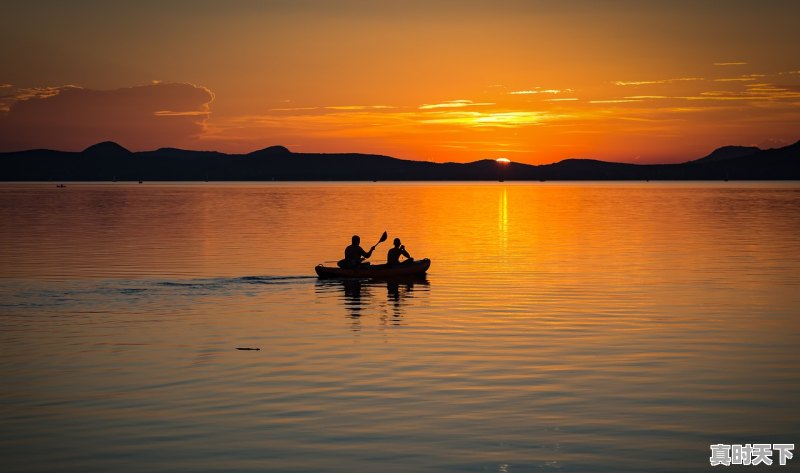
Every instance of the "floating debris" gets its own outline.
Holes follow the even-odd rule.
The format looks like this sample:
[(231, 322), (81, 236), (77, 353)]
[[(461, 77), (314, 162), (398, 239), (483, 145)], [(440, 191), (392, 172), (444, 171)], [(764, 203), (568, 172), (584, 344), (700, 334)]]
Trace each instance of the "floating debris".
[(260, 351), (260, 348), (246, 347), (238, 347), (235, 349), (240, 350), (251, 350)]

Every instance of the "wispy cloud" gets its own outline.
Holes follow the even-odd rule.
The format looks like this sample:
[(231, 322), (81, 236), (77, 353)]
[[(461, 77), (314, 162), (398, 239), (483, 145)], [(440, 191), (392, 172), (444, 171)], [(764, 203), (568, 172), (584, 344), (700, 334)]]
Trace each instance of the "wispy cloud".
[(650, 80), (648, 81), (615, 81), (614, 84), (620, 86), (636, 86), (641, 85), (660, 84), (669, 83), (669, 80)]
[(675, 82), (684, 81), (701, 81), (706, 79), (699, 77), (682, 77), (680, 78), (653, 80), (631, 81), (615, 81), (614, 84), (620, 86), (637, 86), (642, 85), (663, 84), (667, 84)]
[(754, 81), (760, 78), (765, 77), (764, 75), (756, 74), (746, 75), (732, 78), (722, 78), (714, 79), (715, 82), (745, 82)]
[(780, 86), (764, 83), (759, 84), (747, 84), (747, 94), (758, 95), (764, 95), (771, 99), (796, 99), (800, 98), (800, 86), (793, 85), (791, 86)]
[(384, 105), (345, 105), (343, 106), (327, 106), (323, 108), (333, 110), (370, 110), (391, 109), (396, 107)]
[(752, 74), (743, 74), (736, 77), (725, 77), (714, 79), (715, 82), (748, 82), (753, 81), (767, 77), (765, 74), (758, 74), (754, 73)]
[(495, 140), (484, 141), (478, 140), (459, 140), (455, 141), (444, 141), (436, 146), (442, 148), (464, 150), (470, 150), (486, 152), (521, 153), (530, 152), (529, 145), (526, 141), (516, 142), (507, 142)]
[(590, 100), (589, 103), (596, 104), (604, 104), (623, 103), (640, 102), (643, 100), (637, 99), (629, 99), (625, 98), (627, 99), (619, 99), (597, 100)]
[(800, 98), (800, 88), (793, 90), (795, 86), (778, 86), (767, 83), (759, 83), (755, 84), (745, 84), (746, 89), (737, 91), (723, 90), (705, 91), (696, 96), (678, 97), (687, 100), (706, 100), (729, 101), (733, 100), (746, 101), (776, 102), (780, 101), (797, 102)]
[(762, 98), (751, 96), (739, 95), (731, 93), (732, 94), (722, 93), (715, 94), (713, 93), (704, 93), (699, 96), (695, 96), (679, 97), (691, 101), (700, 101), (704, 100), (711, 101), (737, 101), (758, 100), (762, 100)]
[(153, 112), (153, 115), (158, 116), (208, 116), (211, 112), (208, 110), (186, 111), (179, 111), (162, 110)]
[(553, 120), (561, 116), (541, 112), (523, 111), (510, 111), (508, 112), (482, 113), (480, 112), (445, 112), (429, 117), (424, 117), (419, 120), (420, 123), (431, 124), (438, 124), (455, 125), (475, 127), (515, 127), (539, 124), (547, 120)]
[(542, 94), (558, 94), (564, 92), (572, 92), (572, 89), (563, 89), (565, 90), (557, 89), (541, 89), (540, 87), (536, 87), (536, 88), (528, 90), (521, 90), (508, 92), (509, 95), (519, 95)]
[(397, 108), (393, 106), (383, 105), (342, 105), (340, 106), (320, 106), (298, 107), (287, 107), (268, 109), (272, 112), (284, 112), (305, 111), (322, 110), (345, 111), (373, 110), (392, 109)]
[(580, 98), (570, 97), (568, 98), (555, 98), (545, 99), (546, 102), (555, 102), (574, 101), (578, 101), (579, 99)]
[(732, 61), (730, 62), (716, 62), (711, 64), (714, 66), (738, 66), (745, 65), (749, 64), (747, 62), (739, 61)]
[(14, 95), (14, 99), (18, 101), (24, 101), (37, 98), (47, 98), (56, 96), (63, 92), (67, 91), (70, 89), (79, 89), (81, 88), (74, 85), (64, 85), (66, 86), (48, 87), (20, 88), (15, 91)]
[(270, 111), (281, 111), (279, 112), (288, 111), (302, 111), (317, 110), (321, 108), (319, 107), (289, 107), (287, 108), (276, 108), (268, 110)]
[(488, 106), (495, 105), (495, 103), (477, 103), (470, 100), (465, 100), (455, 100), (434, 104), (424, 104), (418, 107), (421, 110), (426, 110), (444, 108), (458, 108), (476, 106)]

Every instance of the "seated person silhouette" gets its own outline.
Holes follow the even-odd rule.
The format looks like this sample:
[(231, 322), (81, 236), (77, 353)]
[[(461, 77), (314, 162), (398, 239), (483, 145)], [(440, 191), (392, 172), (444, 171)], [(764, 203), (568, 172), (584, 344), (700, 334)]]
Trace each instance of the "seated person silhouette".
[[(404, 245), (401, 245), (401, 241), (398, 237), (393, 240), (394, 247), (388, 250), (387, 257), (387, 265), (394, 265), (405, 264), (410, 263), (414, 261), (413, 259), (405, 249)], [(406, 259), (401, 262), (399, 258), (403, 255)]]
[[(366, 259), (370, 257), (375, 249), (375, 246), (371, 247), (369, 253), (360, 247), (360, 238), (357, 234), (352, 237), (352, 244), (346, 247), (344, 254), (344, 259), (338, 261), (337, 265), (341, 268), (355, 268), (362, 265), (362, 261), (362, 258)], [(364, 264), (370, 264), (368, 263), (363, 263)]]

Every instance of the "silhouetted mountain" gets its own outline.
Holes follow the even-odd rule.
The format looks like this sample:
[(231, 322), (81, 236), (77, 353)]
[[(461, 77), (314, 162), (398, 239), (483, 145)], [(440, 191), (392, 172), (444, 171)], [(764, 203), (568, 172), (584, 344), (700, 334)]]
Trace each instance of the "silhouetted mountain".
[(689, 162), (701, 163), (699, 162), (714, 162), (751, 155), (762, 150), (757, 147), (729, 146), (725, 146), (717, 149), (705, 157)]
[(110, 141), (106, 141), (90, 146), (81, 153), (87, 156), (115, 157), (124, 156), (128, 156), (133, 153), (117, 143)]
[(284, 156), (292, 154), (290, 150), (283, 146), (271, 146), (266, 148), (249, 153), (248, 156)]
[(692, 173), (699, 176), (699, 179), (724, 179), (777, 180), (800, 180), (800, 141), (782, 148), (763, 150), (745, 156), (714, 162), (688, 163)]
[(294, 153), (282, 146), (273, 146), (246, 154), (228, 154), (211, 151), (196, 151), (167, 148), (143, 152), (131, 152), (111, 141), (92, 146), (81, 152), (68, 152), (49, 150), (34, 150), (0, 153), (0, 181), (82, 180), (91, 181), (126, 180), (172, 181), (209, 180), (382, 180), (669, 180), (782, 179), (800, 180), (800, 142), (783, 148), (767, 150), (743, 147), (723, 147), (703, 158), (679, 164), (645, 165), (607, 162), (588, 159), (568, 159), (557, 163), (536, 166), (519, 163), (500, 164), (489, 159), (466, 163), (439, 163), (405, 160), (379, 155)]

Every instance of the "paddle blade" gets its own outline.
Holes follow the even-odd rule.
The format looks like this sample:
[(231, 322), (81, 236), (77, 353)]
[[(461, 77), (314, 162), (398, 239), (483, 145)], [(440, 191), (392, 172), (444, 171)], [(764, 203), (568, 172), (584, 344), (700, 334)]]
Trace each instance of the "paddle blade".
[(386, 231), (384, 231), (380, 238), (379, 243), (386, 241), (388, 236)]

